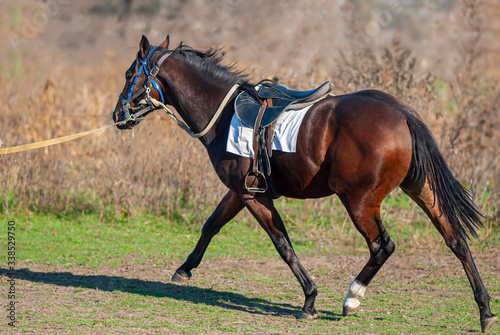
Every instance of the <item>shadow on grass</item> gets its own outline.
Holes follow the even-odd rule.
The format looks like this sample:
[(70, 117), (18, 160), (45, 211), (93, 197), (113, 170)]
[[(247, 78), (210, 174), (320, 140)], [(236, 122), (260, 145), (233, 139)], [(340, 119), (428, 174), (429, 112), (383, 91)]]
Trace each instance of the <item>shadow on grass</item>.
[[(108, 292), (121, 292), (161, 298), (169, 298), (177, 300), (220, 307), (231, 310), (241, 311), (254, 314), (281, 316), (298, 315), (300, 309), (289, 304), (274, 303), (258, 298), (251, 298), (235, 293), (202, 288), (173, 283), (166, 283), (155, 281), (148, 281), (114, 276), (94, 275), (75, 275), (69, 272), (56, 272), (52, 273), (40, 272), (35, 272), (28, 269), (22, 269), (11, 271), (0, 269), (0, 277), (6, 276), (19, 280), (69, 287), (95, 289)], [(326, 311), (321, 311), (322, 318), (338, 321), (342, 316)]]

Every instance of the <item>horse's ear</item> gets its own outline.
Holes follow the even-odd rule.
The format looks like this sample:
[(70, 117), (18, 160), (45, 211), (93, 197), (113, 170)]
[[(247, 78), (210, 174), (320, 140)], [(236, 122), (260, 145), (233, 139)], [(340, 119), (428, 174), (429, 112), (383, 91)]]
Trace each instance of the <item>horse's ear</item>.
[(142, 35), (142, 37), (140, 43), (140, 58), (144, 60), (148, 54), (148, 53), (150, 49), (150, 45), (148, 40), (146, 36)]
[(158, 46), (168, 49), (169, 43), (169, 36), (168, 34), (164, 42), (163, 42)]

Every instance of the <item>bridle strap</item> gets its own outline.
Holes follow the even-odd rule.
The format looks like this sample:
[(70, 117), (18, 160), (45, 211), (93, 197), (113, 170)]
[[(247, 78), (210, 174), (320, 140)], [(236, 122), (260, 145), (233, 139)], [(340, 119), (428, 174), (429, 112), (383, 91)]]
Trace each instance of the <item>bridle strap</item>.
[[(159, 92), (160, 97), (164, 103), (163, 93), (158, 85), (155, 80), (160, 68), (162, 64), (171, 53), (167, 52), (161, 56), (159, 60), (155, 64), (152, 70), (148, 72), (147, 65), (149, 57), (156, 48), (150, 51), (144, 60), (138, 58), (138, 62), (141, 64), (139, 70), (129, 91), (127, 100), (124, 98), (122, 94), (120, 94), (119, 98), (122, 104), (124, 113), (125, 115), (125, 119), (133, 120), (151, 110), (155, 108), (151, 108), (151, 104), (147, 103), (150, 106), (142, 109), (138, 112), (130, 115), (129, 109), (131, 108), (129, 104), (134, 100), (145, 92), (148, 99), (151, 86)], [(142, 87), (133, 94), (133, 90), (138, 79), (143, 69), (147, 77), (146, 81)]]

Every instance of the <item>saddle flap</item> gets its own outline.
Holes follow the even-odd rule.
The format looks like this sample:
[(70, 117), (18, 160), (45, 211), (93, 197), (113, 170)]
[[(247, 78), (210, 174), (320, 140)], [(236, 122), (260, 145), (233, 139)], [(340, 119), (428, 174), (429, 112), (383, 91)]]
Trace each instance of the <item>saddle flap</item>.
[[(247, 126), (252, 128), (254, 127), (261, 104), (255, 97), (246, 91), (244, 91), (239, 94), (235, 100), (235, 112), (240, 121)], [(273, 123), (285, 109), (287, 107), (293, 102), (292, 100), (278, 99), (273, 99), (273, 106), (268, 106), (266, 109), (261, 122), (261, 127), (266, 127)]]
[(252, 128), (256, 121), (258, 112), (260, 108), (260, 102), (256, 98), (246, 91), (243, 91), (236, 97), (235, 102), (235, 112), (239, 120), (245, 125)]

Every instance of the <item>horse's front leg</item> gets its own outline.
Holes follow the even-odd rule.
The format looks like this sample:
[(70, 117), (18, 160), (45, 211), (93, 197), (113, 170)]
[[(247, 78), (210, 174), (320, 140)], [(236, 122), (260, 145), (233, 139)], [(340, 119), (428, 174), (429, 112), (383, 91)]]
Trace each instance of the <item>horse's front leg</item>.
[(273, 204), (271, 197), (260, 193), (259, 195), (244, 197), (244, 201), (245, 205), (270, 237), (273, 243), (283, 260), (287, 263), (302, 286), (305, 296), (305, 302), (301, 313), (297, 318), (304, 319), (311, 319), (317, 317), (317, 312), (314, 306), (315, 300), (317, 293), (317, 287), (301, 264), (294, 251), (290, 240), (283, 222)]
[(243, 203), (239, 194), (229, 191), (218, 205), (216, 209), (204, 224), (201, 236), (195, 248), (184, 263), (176, 271), (172, 278), (172, 281), (187, 281), (191, 276), (191, 270), (199, 265), (206, 250), (212, 238), (219, 232), (221, 228), (241, 211), (244, 207)]

